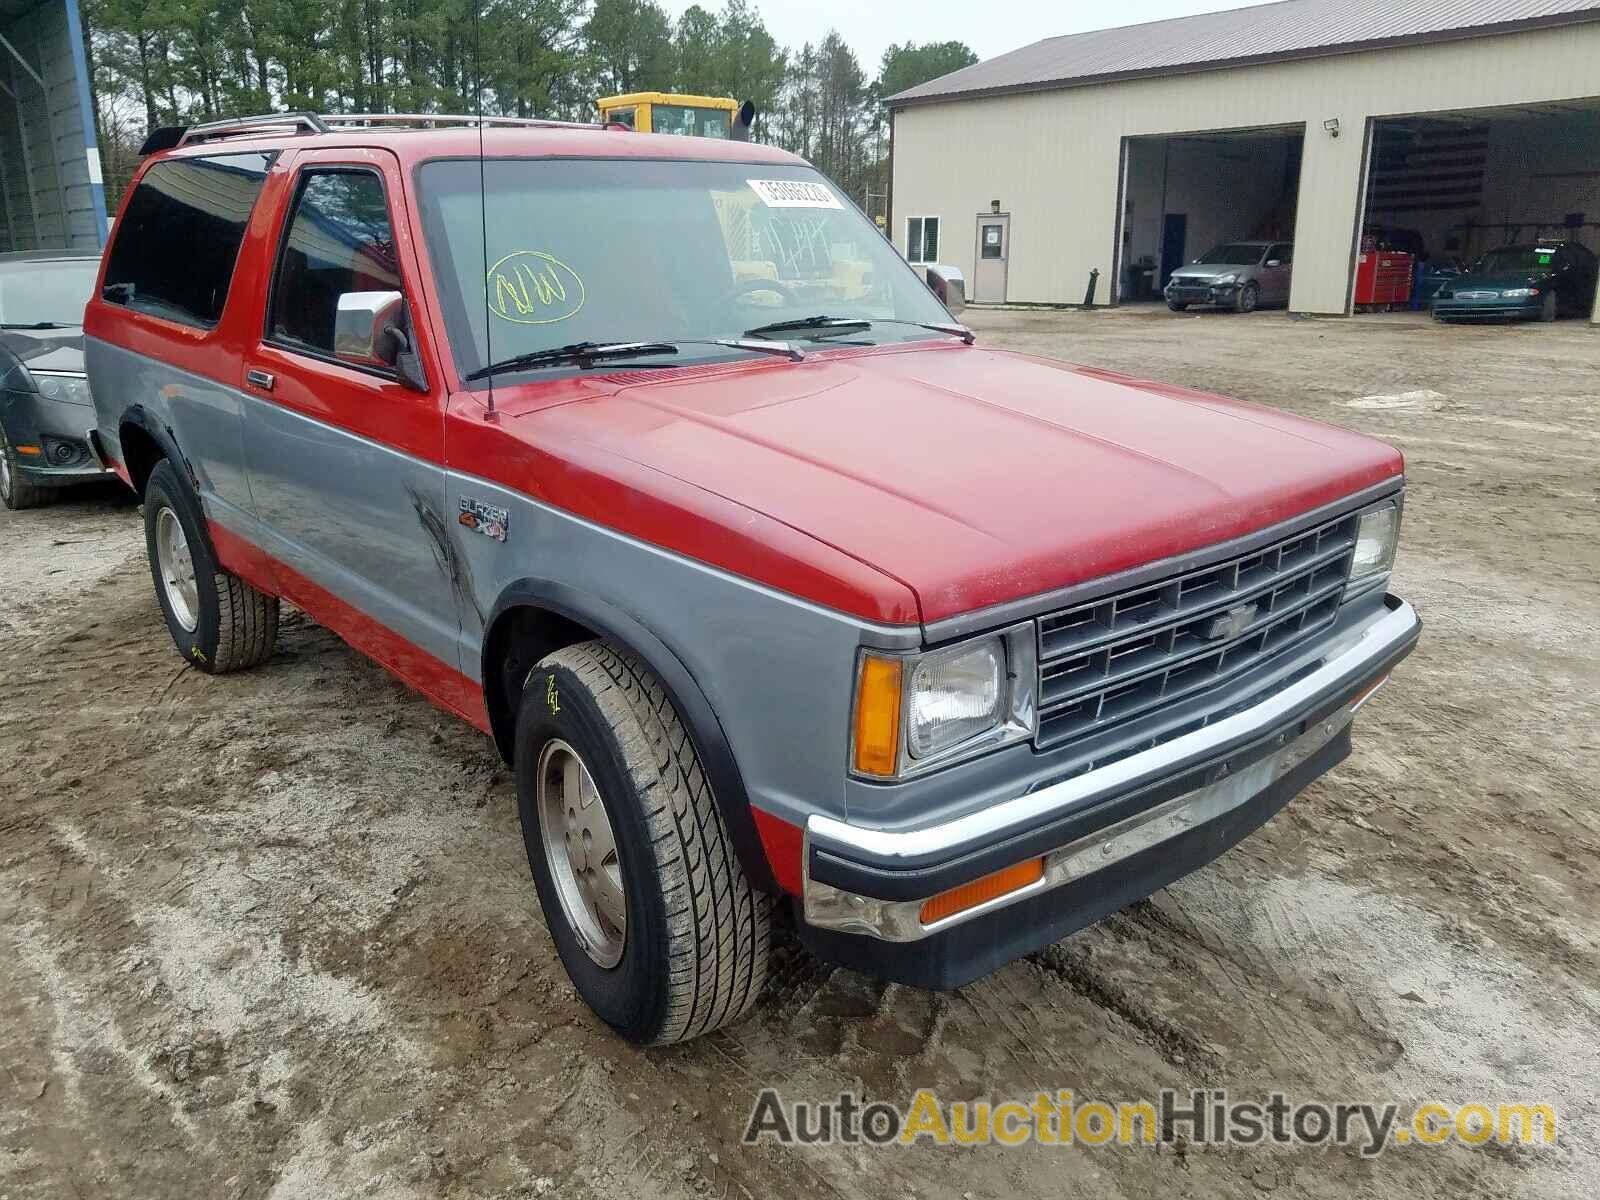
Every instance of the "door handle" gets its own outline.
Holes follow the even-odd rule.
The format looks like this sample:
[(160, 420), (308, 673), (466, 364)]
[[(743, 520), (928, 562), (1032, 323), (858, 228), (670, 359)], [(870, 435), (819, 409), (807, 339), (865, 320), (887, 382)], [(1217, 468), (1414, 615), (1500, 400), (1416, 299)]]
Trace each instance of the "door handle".
[(251, 368), (246, 371), (245, 380), (251, 386), (264, 391), (272, 391), (275, 384), (275, 377), (272, 373), (256, 368)]

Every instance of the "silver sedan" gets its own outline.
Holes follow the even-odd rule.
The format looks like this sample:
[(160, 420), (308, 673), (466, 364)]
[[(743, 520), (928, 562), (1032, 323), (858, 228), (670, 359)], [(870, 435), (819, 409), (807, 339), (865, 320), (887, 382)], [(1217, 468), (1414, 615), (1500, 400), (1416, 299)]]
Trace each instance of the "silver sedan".
[(1169, 309), (1183, 311), (1192, 305), (1212, 305), (1231, 308), (1239, 312), (1249, 312), (1264, 304), (1288, 304), (1294, 246), (1289, 242), (1251, 241), (1222, 244), (1174, 272), (1164, 291)]

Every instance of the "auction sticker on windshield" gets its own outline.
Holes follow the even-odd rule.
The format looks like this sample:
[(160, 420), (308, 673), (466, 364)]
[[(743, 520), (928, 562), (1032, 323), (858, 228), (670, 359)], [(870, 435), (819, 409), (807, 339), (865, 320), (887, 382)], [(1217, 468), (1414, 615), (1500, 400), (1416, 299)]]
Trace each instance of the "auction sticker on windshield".
[(823, 184), (801, 180), (752, 180), (746, 181), (768, 208), (842, 209), (843, 205), (830, 188)]

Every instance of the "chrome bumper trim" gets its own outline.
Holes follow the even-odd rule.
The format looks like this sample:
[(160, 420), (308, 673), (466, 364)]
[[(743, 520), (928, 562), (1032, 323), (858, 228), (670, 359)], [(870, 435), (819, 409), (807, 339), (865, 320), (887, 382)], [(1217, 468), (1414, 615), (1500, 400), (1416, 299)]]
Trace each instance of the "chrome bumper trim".
[[(1097, 870), (1237, 807), (1318, 750), (1340, 732), (1371, 693), (1367, 693), (1280, 750), (1234, 776), (1138, 815), (1046, 855), (1046, 875), (1033, 885), (926, 927), (919, 922), (920, 900), (890, 901), (850, 893), (810, 878), (810, 850), (814, 839), (887, 865), (919, 863), (933, 857), (951, 857), (1048, 822), (1073, 809), (1169, 777), (1252, 738), (1264, 736), (1321, 697), (1353, 682), (1404, 646), (1421, 624), (1413, 608), (1402, 600), (1396, 606), (1332, 643), (1318, 669), (1250, 708), (1157, 747), (1070, 779), (941, 824), (906, 830), (887, 830), (856, 826), (817, 814), (806, 821), (804, 860), (804, 918), (812, 926), (900, 941), (915, 940)], [(1084, 852), (1107, 844), (1108, 834), (1114, 839), (1109, 853), (1100, 848), (1098, 863)]]

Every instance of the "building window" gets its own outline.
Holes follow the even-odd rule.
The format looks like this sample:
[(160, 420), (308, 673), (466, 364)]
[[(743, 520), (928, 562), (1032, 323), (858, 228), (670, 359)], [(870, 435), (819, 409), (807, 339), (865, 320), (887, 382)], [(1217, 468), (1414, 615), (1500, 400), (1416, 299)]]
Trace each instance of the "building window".
[(909, 217), (907, 221), (907, 260), (916, 265), (938, 262), (940, 218), (933, 216)]

